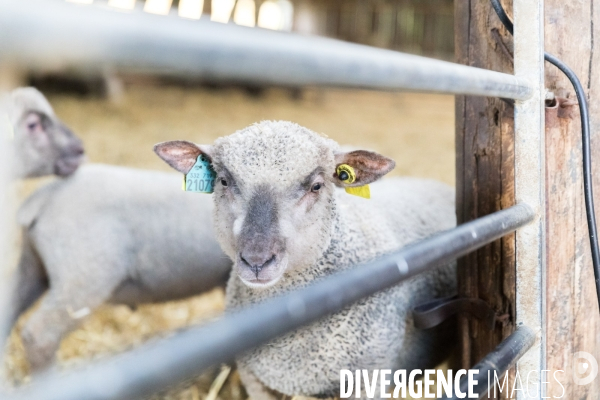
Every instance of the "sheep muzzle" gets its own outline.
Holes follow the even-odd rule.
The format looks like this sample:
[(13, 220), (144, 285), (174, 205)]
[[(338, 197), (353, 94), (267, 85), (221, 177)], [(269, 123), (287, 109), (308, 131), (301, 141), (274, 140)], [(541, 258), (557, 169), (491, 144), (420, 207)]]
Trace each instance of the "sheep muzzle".
[(261, 286), (274, 284), (281, 276), (284, 270), (285, 250), (284, 241), (279, 235), (277, 206), (275, 196), (267, 186), (260, 186), (254, 193), (249, 202), (241, 232), (238, 238), (238, 246), (239, 252), (237, 265), (238, 269), (238, 274), (243, 281), (250, 286)]

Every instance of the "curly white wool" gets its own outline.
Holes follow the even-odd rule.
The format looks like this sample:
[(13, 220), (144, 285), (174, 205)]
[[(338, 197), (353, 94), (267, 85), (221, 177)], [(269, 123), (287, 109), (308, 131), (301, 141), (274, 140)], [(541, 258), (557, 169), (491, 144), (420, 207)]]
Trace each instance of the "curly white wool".
[[(454, 266), (446, 266), (418, 276), (395, 287), (363, 300), (335, 314), (275, 340), (240, 357), (238, 361), (240, 373), (250, 395), (254, 400), (274, 399), (273, 390), (291, 396), (335, 396), (339, 386), (339, 370), (419, 368), (431, 367), (452, 345), (452, 336), (439, 330), (417, 331), (413, 326), (410, 311), (415, 304), (454, 292), (456, 284)], [(303, 258), (317, 261), (310, 264), (294, 261), (275, 285), (258, 290), (247, 286), (233, 273), (227, 287), (227, 304), (229, 308), (243, 307), (303, 286), (395, 250), (407, 244), (455, 226), (454, 193), (450, 187), (434, 181), (408, 178), (395, 178), (372, 184), (372, 201), (358, 198), (328, 186), (321, 190), (327, 200), (315, 203), (321, 217), (304, 225), (296, 221), (281, 229), (293, 261), (292, 241), (308, 242), (311, 246), (295, 246), (304, 249)], [(213, 161), (221, 168), (227, 168), (239, 180), (238, 184), (250, 191), (266, 182), (281, 194), (317, 167), (323, 167), (331, 182), (335, 164), (335, 153), (341, 151), (338, 144), (296, 124), (277, 121), (264, 121), (217, 141), (212, 150)], [(217, 194), (215, 213), (216, 231), (222, 246), (231, 257), (235, 257), (230, 226), (225, 215), (232, 202), (221, 199)], [(294, 211), (281, 196), (279, 204), (288, 215)], [(290, 226), (299, 231), (289, 233)]]

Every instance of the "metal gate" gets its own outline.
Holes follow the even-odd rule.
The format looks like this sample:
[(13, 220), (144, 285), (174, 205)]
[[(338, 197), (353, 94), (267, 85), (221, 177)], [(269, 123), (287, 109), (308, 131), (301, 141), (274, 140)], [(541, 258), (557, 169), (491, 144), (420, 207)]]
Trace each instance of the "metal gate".
[[(128, 15), (56, 2), (6, 0), (0, 3), (0, 57), (18, 65), (83, 65), (92, 67), (101, 61), (117, 68), (189, 76), (200, 75), (229, 81), (301, 86), (313, 85), (490, 96), (515, 100), (515, 181), (517, 205), (465, 224), (345, 273), (337, 275), (304, 289), (225, 317), (211, 324), (189, 330), (158, 342), (72, 372), (48, 374), (7, 397), (12, 400), (23, 399), (129, 399), (153, 392), (197, 373), (206, 367), (230, 360), (240, 353), (437, 265), (453, 260), (516, 230), (517, 305), (516, 312), (517, 330), (479, 364), (481, 378), (491, 369), (503, 374), (515, 361), (523, 376), (528, 371), (544, 369), (543, 311), (545, 302), (544, 283), (544, 106), (543, 0), (514, 0), (515, 76), (437, 60), (323, 38), (302, 36), (200, 21), (194, 22), (135, 13)], [(537, 385), (532, 380), (526, 391), (541, 399), (544, 394), (538, 378)], [(488, 388), (481, 383), (478, 389), (482, 394)]]

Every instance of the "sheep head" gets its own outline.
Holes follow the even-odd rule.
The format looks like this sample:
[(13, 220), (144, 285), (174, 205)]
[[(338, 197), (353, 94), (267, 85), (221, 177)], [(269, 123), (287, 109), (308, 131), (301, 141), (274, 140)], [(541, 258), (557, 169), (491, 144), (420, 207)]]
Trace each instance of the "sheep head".
[(80, 139), (56, 117), (52, 108), (42, 93), (33, 88), (20, 88), (14, 90), (5, 97), (2, 106), (9, 121), (1, 121), (11, 125), (13, 133), (12, 143), (14, 150), (13, 158), (14, 172), (17, 178), (26, 178), (50, 175), (67, 176), (73, 173), (84, 160), (84, 150)]
[[(209, 159), (216, 174), (214, 194), (215, 208), (215, 225), (219, 241), (224, 251), (234, 261), (237, 274), (246, 285), (255, 288), (263, 288), (273, 285), (288, 271), (313, 265), (328, 247), (331, 239), (335, 214), (334, 187), (366, 185), (380, 178), (395, 167), (393, 161), (376, 153), (365, 151), (341, 152), (337, 143), (294, 123), (265, 121), (246, 128), (226, 137), (220, 138), (211, 146), (200, 146), (186, 141), (174, 141), (157, 144), (154, 151), (172, 167), (185, 174), (191, 169), (200, 153)], [(343, 182), (335, 171), (340, 164), (350, 165), (356, 171), (354, 180), (350, 185)]]

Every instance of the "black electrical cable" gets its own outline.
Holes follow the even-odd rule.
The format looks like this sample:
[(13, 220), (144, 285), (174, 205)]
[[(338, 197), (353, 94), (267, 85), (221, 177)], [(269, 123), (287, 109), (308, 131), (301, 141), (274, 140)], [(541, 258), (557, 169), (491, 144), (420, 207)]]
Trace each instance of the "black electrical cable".
[(511, 35), (513, 35), (513, 24), (503, 8), (503, 7), (500, 2), (500, 0), (491, 0), (491, 4), (495, 11), (497, 15), (506, 29), (508, 30)]
[[(599, 307), (600, 307), (600, 250), (598, 245), (592, 183), (591, 168), (590, 131), (589, 114), (587, 101), (584, 90), (576, 74), (564, 63), (556, 57), (544, 51), (544, 59), (554, 65), (565, 74), (570, 81), (574, 88), (578, 101), (580, 112), (582, 135), (582, 156), (583, 166), (584, 196), (592, 259), (596, 290)], [(503, 8), (499, 0), (491, 0), (491, 4), (500, 20), (508, 31), (513, 35), (513, 24)]]

